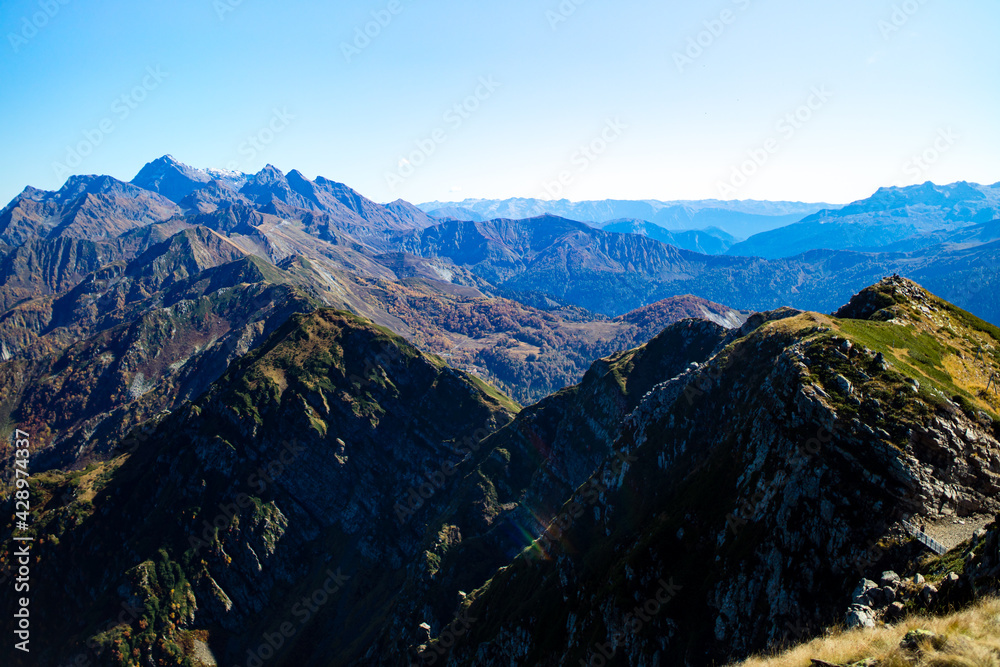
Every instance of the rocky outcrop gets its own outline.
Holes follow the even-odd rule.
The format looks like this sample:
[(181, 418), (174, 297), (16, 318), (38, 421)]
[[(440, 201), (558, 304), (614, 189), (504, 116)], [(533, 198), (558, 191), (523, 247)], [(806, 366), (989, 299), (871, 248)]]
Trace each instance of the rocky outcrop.
[[(609, 459), (619, 461), (612, 446), (622, 433), (624, 419), (662, 378), (684, 376), (706, 360), (726, 338), (729, 330), (708, 321), (686, 320), (669, 327), (644, 346), (595, 362), (581, 383), (522, 410), (510, 425), (474, 447), (492, 452), (458, 490), (450, 512), (436, 518), (427, 531), (435, 537), (429, 550), (438, 560), (433, 570), (416, 569), (412, 576), (413, 595), (397, 600), (397, 614), (385, 628), (380, 654), (386, 665), (420, 645), (418, 629), (421, 622), (428, 622), (436, 634), (449, 624), (456, 613), (455, 601), (461, 592), (478, 588), (529, 546), (536, 535), (544, 534), (551, 522), (573, 522), (579, 512), (564, 513), (564, 501), (575, 494), (581, 498), (585, 509), (596, 508), (604, 493), (599, 486), (580, 491), (596, 469)], [(445, 539), (437, 537), (448, 530), (456, 537)]]
[[(607, 488), (596, 505), (565, 529), (545, 558), (526, 552), (475, 595), (469, 610), (481, 623), (451, 651), (452, 663), (495, 664), (476, 658), (493, 637), (539, 627), (541, 620), (560, 631), (535, 629), (528, 644), (518, 649), (534, 664), (563, 664), (549, 657), (554, 652), (573, 663), (609, 641), (630, 661), (657, 654), (652, 638), (670, 639), (670, 662), (723, 660), (805, 638), (843, 620), (857, 577), (872, 566), (871, 548), (903, 534), (900, 521), (911, 514), (932, 517), (996, 510), (997, 441), (991, 423), (980, 422), (978, 412), (943, 396), (931, 376), (916, 384), (908, 374), (917, 370), (886, 347), (876, 352), (868, 329), (808, 313), (770, 321), (730, 344), (707, 363), (653, 389), (627, 418), (625, 430), (614, 449), (630, 462), (616, 470), (608, 461), (594, 475)], [(629, 600), (642, 600), (647, 583), (671, 575), (684, 587), (676, 602), (635, 635), (617, 639), (614, 629), (626, 622)], [(910, 306), (904, 294), (916, 288), (906, 283), (888, 327), (922, 327), (938, 306), (928, 294)], [(894, 602), (892, 585), (874, 585), (869, 605), (855, 600), (849, 622), (868, 627)], [(614, 605), (604, 602), (605, 581), (615, 581)], [(886, 306), (866, 310), (875, 318)], [(878, 287), (894, 294), (891, 281)], [(919, 595), (933, 597), (934, 591), (924, 587)]]
[[(347, 313), (323, 310), (293, 317), (256, 350), (234, 363), (203, 397), (159, 421), (153, 431), (85, 503), (70, 491), (55, 494), (52, 509), (38, 528), (53, 537), (38, 568), (39, 596), (58, 601), (78, 617), (103, 617), (124, 601), (143, 611), (109, 636), (74, 627), (70, 634), (45, 636), (52, 663), (73, 654), (74, 643), (132, 647), (148, 660), (162, 659), (193, 641), (191, 629), (219, 628), (236, 641), (229, 663), (256, 649), (261, 635), (291, 622), (297, 630), (285, 651), (311, 651), (317, 637), (325, 637), (314, 655), (360, 656), (359, 639), (371, 641), (404, 580), (407, 568), (421, 560), (423, 528), (447, 506), (460, 479), (487, 454), (483, 451), (464, 462), (459, 454), (463, 438), (479, 433), (483, 438), (511, 421), (514, 405), (479, 382), (416, 351), (402, 340)], [(393, 507), (412, 491), (423, 498), (423, 510), (407, 521), (399, 521)], [(68, 581), (47, 569), (86, 555), (81, 567)], [(82, 512), (86, 530), (61, 517)], [(115, 591), (111, 599), (91, 593), (96, 589)]]
[(582, 383), (523, 410), (480, 381), (419, 352), (395, 336), (348, 313), (323, 310), (293, 317), (229, 368), (200, 398), (154, 420), (134, 454), (79, 473), (49, 473), (40, 501), (38, 595), (57, 602), (62, 618), (99, 618), (124, 603), (147, 610), (108, 632), (85, 624), (45, 638), (54, 658), (90, 640), (155, 661), (208, 638), (221, 663), (260, 659), (263, 637), (285, 637), (267, 658), (277, 665), (343, 665), (620, 663), (650, 665), (721, 662), (808, 638), (839, 622), (865, 628), (897, 617), (912, 601), (929, 609), (959, 601), (995, 570), (990, 532), (968, 547), (965, 572), (983, 571), (979, 580), (948, 571), (896, 577), (881, 561), (916, 553), (903, 521), (998, 511), (999, 446), (990, 400), (954, 368), (970, 368), (973, 346), (994, 335), (987, 325), (925, 293), (917, 302), (904, 296), (916, 287), (889, 280), (873, 289), (890, 301), (853, 305), (861, 320), (786, 310), (754, 316), (736, 333), (707, 322), (681, 321), (643, 347), (597, 361)]
[(10, 246), (19, 246), (33, 239), (71, 238), (98, 241), (113, 239), (124, 233), (167, 220), (180, 213), (180, 209), (166, 198), (138, 187), (107, 176), (72, 176), (58, 192), (48, 192), (28, 187), (0, 213), (0, 242)]

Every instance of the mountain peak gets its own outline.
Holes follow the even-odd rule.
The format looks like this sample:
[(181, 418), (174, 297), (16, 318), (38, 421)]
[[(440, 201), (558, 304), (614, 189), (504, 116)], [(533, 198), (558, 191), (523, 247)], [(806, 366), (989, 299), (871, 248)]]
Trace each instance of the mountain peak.
[(161, 157), (145, 165), (131, 182), (132, 184), (157, 193), (176, 203), (178, 203), (196, 189), (212, 180), (210, 176), (204, 172), (179, 162), (169, 154)]
[(284, 173), (273, 165), (269, 163), (255, 175), (255, 178), (260, 179), (266, 179), (279, 180), (285, 177)]
[(919, 308), (920, 304), (927, 302), (932, 298), (929, 292), (913, 281), (898, 275), (893, 275), (884, 278), (876, 284), (866, 288), (853, 296), (849, 302), (838, 311), (835, 316), (842, 319), (869, 320), (881, 321), (900, 317), (903, 311)]

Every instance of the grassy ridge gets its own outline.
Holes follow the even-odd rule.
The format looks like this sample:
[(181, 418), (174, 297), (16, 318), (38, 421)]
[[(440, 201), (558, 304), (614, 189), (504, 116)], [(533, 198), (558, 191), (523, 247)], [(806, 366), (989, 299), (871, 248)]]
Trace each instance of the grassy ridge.
[[(737, 664), (741, 667), (810, 667), (816, 660), (835, 665), (854, 665), (870, 659), (879, 667), (1000, 667), (1000, 600), (990, 597), (965, 610), (943, 617), (915, 616), (897, 625), (867, 630), (835, 631), (829, 636), (814, 640), (783, 653), (757, 656)], [(904, 642), (914, 648), (903, 648), (904, 640), (909, 636), (912, 641)]]

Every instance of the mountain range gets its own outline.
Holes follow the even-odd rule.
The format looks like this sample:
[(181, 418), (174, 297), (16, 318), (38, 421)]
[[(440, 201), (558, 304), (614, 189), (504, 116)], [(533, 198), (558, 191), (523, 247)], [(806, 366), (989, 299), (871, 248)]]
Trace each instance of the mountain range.
[(919, 186), (882, 188), (871, 197), (834, 210), (824, 210), (804, 218), (794, 224), (761, 233), (731, 247), (729, 253), (735, 255), (751, 255), (772, 258), (792, 256), (813, 249), (876, 251), (907, 243), (913, 245), (921, 243), (920, 239), (930, 237), (934, 239), (942, 232), (954, 232), (968, 226), (987, 223), (1000, 218), (1000, 183), (988, 186), (962, 182), (944, 186), (939, 186), (929, 182)]
[(915, 277), (949, 299), (993, 321), (1000, 321), (995, 285), (1000, 243), (975, 241), (962, 245), (944, 243), (911, 252), (875, 253), (818, 250), (787, 258), (771, 260), (757, 258), (703, 255), (663, 244), (648, 236), (612, 233), (560, 218), (547, 217), (521, 221), (498, 220), (481, 223), (450, 221), (400, 237), (404, 248), (415, 255), (447, 260), (490, 282), (517, 292), (532, 290), (541, 291), (596, 312), (614, 316), (672, 294), (691, 293), (745, 310), (766, 310), (784, 305), (829, 312), (848, 299), (854, 292), (888, 274), (898, 273)]
[[(922, 546), (901, 531), (902, 521), (996, 513), (998, 399), (984, 384), (998, 361), (975, 356), (975, 349), (1000, 344), (1000, 331), (903, 279), (890, 278), (854, 297), (835, 317), (786, 309), (756, 315), (737, 330), (694, 319), (670, 326), (643, 346), (596, 361), (581, 383), (523, 410), (487, 385), (356, 316), (327, 309), (292, 316), (195, 399), (133, 432), (129, 453), (76, 470), (39, 474), (34, 490), (35, 580), (38, 661), (55, 664), (80, 655), (112, 665), (138, 660), (196, 665), (268, 662), (279, 665), (563, 664), (610, 654), (627, 663), (709, 664), (816, 634), (855, 612), (851, 591), (858, 580), (911, 566)], [(935, 609), (939, 599), (924, 594), (918, 608)], [(922, 560), (929, 577), (945, 566)]]
[(434, 219), (485, 222), (497, 218), (520, 219), (553, 216), (581, 221), (606, 230), (645, 235), (686, 250), (707, 254), (725, 254), (773, 259), (788, 258), (816, 249), (882, 252), (919, 249), (947, 242), (941, 235), (1000, 219), (1000, 183), (989, 186), (963, 182), (940, 186), (929, 182), (918, 186), (883, 188), (870, 197), (842, 207), (819, 204), (744, 201), (722, 202), (713, 200), (678, 202), (634, 201), (556, 202), (526, 199), (498, 200), (466, 200), (462, 202), (435, 202), (419, 205)]
[(807, 216), (833, 207), (829, 204), (792, 202), (698, 200), (694, 201), (616, 200), (573, 202), (566, 200), (550, 200), (516, 198), (504, 200), (469, 199), (459, 202), (430, 202), (417, 205), (421, 209), (434, 217), (478, 222), (498, 218), (523, 219), (548, 215), (599, 224), (622, 219), (647, 221), (673, 231), (699, 230), (711, 227), (718, 227), (741, 239), (798, 221)]
[[(919, 612), (940, 613), (1000, 589), (1000, 526), (982, 530), (1000, 510), (1000, 361), (999, 242), (991, 187), (963, 184), (886, 190), (840, 211), (809, 212), (791, 203), (683, 203), (692, 214), (777, 217), (808, 216), (798, 226), (886, 228), (876, 249), (820, 248), (772, 258), (734, 255), (736, 233), (668, 230), (648, 218), (678, 213), (654, 201), (607, 220), (479, 215), (476, 201), (436, 206), (373, 202), (342, 183), (268, 166), (256, 174), (194, 169), (167, 155), (146, 165), (129, 184), (107, 176), (74, 176), (55, 193), (28, 188), (0, 212), (0, 456), (2, 460), (0, 540), (30, 533), (32, 655), (3, 648), (4, 665), (416, 665), (722, 664), (816, 637), (839, 625), (872, 626)], [(30, 437), (30, 483), (20, 485), (12, 472), (23, 458), (24, 433)], [(14, 578), (15, 560), (0, 551), (0, 580)], [(28, 528), (17, 527), (16, 501), (30, 505)], [(17, 614), (21, 599), (4, 595), (2, 613)], [(515, 200), (505, 210), (534, 213), (530, 200)], [(630, 207), (581, 204), (577, 213)], [(893, 226), (910, 216), (914, 233)]]

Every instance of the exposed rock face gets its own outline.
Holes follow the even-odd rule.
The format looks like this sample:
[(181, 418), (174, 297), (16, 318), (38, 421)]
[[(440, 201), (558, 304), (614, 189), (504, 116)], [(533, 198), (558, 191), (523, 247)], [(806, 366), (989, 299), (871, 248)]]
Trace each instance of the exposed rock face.
[(0, 213), (0, 242), (10, 246), (22, 245), (32, 239), (69, 238), (97, 241), (112, 239), (129, 231), (167, 220), (181, 212), (175, 203), (157, 194), (107, 176), (73, 176), (57, 193), (28, 188)]
[[(49, 471), (36, 486), (39, 597), (55, 602), (40, 615), (48, 661), (57, 664), (91, 639), (119, 663), (129, 654), (145, 663), (212, 650), (219, 664), (248, 662), (286, 621), (295, 628), (270, 659), (282, 665), (379, 664), (573, 664), (593, 658), (645, 665), (719, 662), (808, 636), (845, 619), (862, 628), (899, 614), (912, 599), (932, 608), (958, 599), (977, 584), (958, 575), (910, 585), (871, 555), (884, 542), (907, 550), (901, 519), (953, 517), (999, 511), (998, 398), (985, 389), (996, 360), (975, 350), (1000, 343), (1000, 331), (897, 277), (862, 292), (834, 317), (785, 309), (743, 317), (694, 300), (729, 326), (690, 319), (671, 326), (644, 346), (596, 361), (580, 383), (523, 410), (486, 384), (353, 315), (323, 309), (305, 317), (320, 300), (348, 305), (415, 337), (450, 334), (438, 349), (457, 349), (487, 332), (517, 362), (591, 326), (609, 331), (654, 329), (668, 303), (610, 321), (537, 297), (554, 314), (488, 298), (486, 276), (525, 289), (535, 278), (565, 282), (584, 266), (576, 291), (640, 269), (665, 281), (687, 280), (691, 255), (647, 240), (612, 238), (566, 220), (454, 224), (415, 234), (421, 217), (403, 203), (380, 208), (340, 184), (267, 168), (229, 201), (210, 183), (184, 196), (202, 212), (157, 226), (154, 193), (119, 217), (115, 240), (65, 241), (86, 227), (87, 216), (61, 224), (58, 196), (28, 196), (48, 218), (5, 210), (0, 229), (38, 239), (7, 252), (38, 259), (46, 283), (22, 301), (16, 262), (4, 265), (9, 308), (0, 319), (0, 386), (23, 422), (43, 443), (58, 430), (65, 461), (119, 442), (130, 453), (74, 472)], [(84, 181), (68, 185), (63, 198), (113, 196), (135, 185)], [(995, 545), (989, 532), (972, 545), (968, 562), (990, 576)], [(398, 249), (459, 254), (478, 274), (435, 257), (417, 257)], [(122, 602), (139, 611), (110, 629), (95, 618), (115, 617)], [(344, 230), (351, 225), (379, 230), (362, 244)], [(626, 338), (603, 338), (576, 355)], [(372, 247), (395, 243), (397, 252), (378, 254)], [(296, 254), (311, 244), (322, 248), (308, 258)]]
[[(480, 622), (451, 652), (455, 663), (494, 664), (500, 639), (529, 633), (530, 639), (518, 648), (532, 662), (559, 664), (550, 653), (583, 660), (593, 648), (588, 642), (620, 641), (617, 654), (631, 663), (656, 654), (669, 661), (727, 659), (810, 634), (839, 621), (858, 575), (871, 566), (870, 547), (897, 533), (896, 523), (906, 514), (936, 516), (995, 510), (998, 442), (991, 426), (983, 427), (967, 393), (965, 409), (939, 394), (930, 377), (915, 394), (906, 375), (926, 367), (906, 364), (885, 345), (883, 361), (892, 355), (891, 370), (881, 370), (870, 347), (891, 332), (921, 328), (946, 311), (940, 302), (925, 294), (912, 308), (901, 294), (891, 299), (895, 323), (871, 326), (806, 314), (771, 322), (736, 342), (699, 369), (656, 387), (627, 418), (625, 431), (614, 449), (635, 460), (616, 473), (608, 461), (594, 476), (611, 486), (593, 513), (585, 512), (567, 531), (548, 559), (525, 553), (497, 575), (469, 607)], [(628, 601), (640, 601), (652, 593), (648, 582), (671, 576), (684, 587), (673, 607), (650, 621), (651, 634), (640, 632), (614, 640), (615, 630), (627, 622)], [(968, 349), (977, 331), (953, 321), (956, 338)], [(618, 581), (613, 601), (605, 600), (603, 581)], [(867, 605), (852, 617), (863, 626), (873, 619)], [(890, 595), (873, 582), (871, 595), (883, 604)], [(838, 376), (853, 384), (851, 396), (838, 392)], [(877, 287), (893, 297), (895, 280)], [(595, 553), (600, 556), (600, 575), (595, 575)], [(500, 599), (507, 601), (502, 615), (497, 611)], [(569, 546), (588, 544), (583, 552)], [(906, 283), (904, 293), (918, 288)]]
[(12, 250), (0, 263), (0, 312), (6, 311), (18, 303), (36, 297), (64, 292), (77, 284), (88, 274), (106, 265), (125, 258), (125, 254), (117, 244), (60, 238), (48, 241), (32, 240)]
[[(70, 494), (55, 500), (55, 506), (100, 514), (93, 530), (66, 531), (51, 523), (45, 528), (62, 539), (46, 547), (37, 574), (43, 580), (47, 565), (83, 556), (87, 562), (68, 580), (53, 575), (38, 594), (60, 602), (78, 618), (107, 615), (123, 600), (146, 611), (129, 623), (133, 645), (152, 659), (163, 658), (166, 644), (181, 645), (187, 628), (219, 628), (255, 650), (260, 634), (276, 623), (294, 622), (301, 632), (296, 649), (324, 655), (358, 656), (357, 640), (368, 638), (378, 629), (369, 615), (355, 612), (365, 607), (381, 618), (405, 577), (406, 568), (420, 560), (424, 518), (403, 525), (395, 521), (394, 504), (412, 489), (425, 494), (428, 518), (441, 512), (463, 472), (480, 461), (484, 452), (462, 464), (460, 449), (466, 436), (485, 437), (511, 420), (511, 403), (471, 378), (420, 354), (401, 340), (348, 314), (324, 310), (292, 319), (255, 352), (234, 363), (225, 377), (197, 402), (167, 417), (128, 462), (117, 461), (114, 480), (84, 507)], [(51, 635), (49, 645), (61, 657), (72, 654), (66, 636)], [(87, 594), (97, 585), (118, 592), (109, 600)], [(76, 639), (86, 642), (88, 628), (75, 626)], [(234, 650), (230, 663), (245, 652)], [(58, 520), (59, 509), (47, 517)]]
[(866, 628), (875, 628), (875, 619), (874, 614), (871, 608), (860, 605), (852, 605), (845, 620), (845, 626), (847, 629)]
[(564, 513), (564, 500), (575, 495), (586, 496), (583, 502), (588, 511), (607, 492), (596, 486), (580, 491), (595, 470), (607, 460), (620, 461), (611, 447), (622, 433), (623, 420), (662, 378), (688, 374), (715, 351), (730, 331), (708, 321), (688, 320), (673, 325), (642, 347), (596, 362), (581, 383), (522, 410), (511, 424), (482, 443), (482, 447), (493, 452), (460, 487), (452, 509), (444, 516), (433, 519), (440, 528), (429, 532), (451, 536), (435, 539), (430, 551), (441, 561), (431, 572), (417, 570), (412, 587), (420, 593), (399, 601), (393, 622), (386, 627), (380, 649), (383, 661), (404, 654), (424, 642), (414, 632), (421, 621), (429, 621), (436, 637), (452, 620), (456, 612), (454, 601), (461, 591), (478, 589), (487, 579), (532, 544), (532, 538), (545, 532), (551, 522), (574, 521), (577, 512)]
[(195, 190), (211, 182), (212, 178), (207, 173), (187, 166), (178, 162), (172, 156), (168, 155), (148, 163), (130, 183), (156, 193), (176, 203), (180, 203)]
[[(262, 341), (292, 314), (313, 309), (319, 304), (291, 286), (269, 281), (267, 262), (249, 257), (222, 237), (204, 228), (191, 228), (153, 245), (133, 260), (112, 262), (84, 276), (74, 287), (60, 294), (26, 300), (0, 318), (0, 339), (7, 356), (0, 364), (0, 380), (9, 395), (4, 410), (39, 437), (37, 469), (70, 465), (94, 455), (106, 455), (135, 424), (198, 396), (234, 361)], [(41, 242), (100, 250), (104, 244), (58, 240)]]
[(431, 226), (435, 221), (415, 207), (405, 206), (397, 202), (388, 206), (382, 206), (364, 197), (346, 185), (321, 177), (312, 182), (295, 169), (286, 175), (271, 165), (267, 165), (261, 172), (249, 178), (240, 190), (240, 195), (260, 206), (275, 205), (293, 208), (300, 212), (322, 213), (330, 217), (340, 228), (362, 237), (381, 237), (389, 232), (398, 232)]

